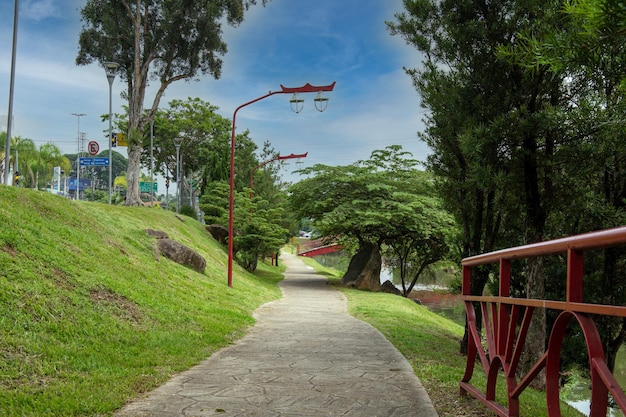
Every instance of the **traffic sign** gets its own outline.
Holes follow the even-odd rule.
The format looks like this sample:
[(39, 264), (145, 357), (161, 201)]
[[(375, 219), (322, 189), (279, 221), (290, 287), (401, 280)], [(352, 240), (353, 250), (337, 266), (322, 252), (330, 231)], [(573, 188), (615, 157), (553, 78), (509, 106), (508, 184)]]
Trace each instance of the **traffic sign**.
[(120, 132), (116, 133), (112, 133), (111, 136), (111, 141), (112, 147), (123, 146), (128, 146), (126, 135)]
[(109, 166), (109, 158), (107, 157), (90, 158), (88, 157), (81, 157), (79, 160), (80, 166), (97, 166), (104, 167)]
[(99, 144), (95, 141), (90, 141), (88, 144), (88, 151), (91, 156), (96, 155), (99, 151)]
[[(140, 190), (140, 192), (150, 192), (150, 182), (139, 182)], [(152, 190), (153, 192), (157, 192), (158, 190), (158, 184), (155, 180), (155, 182), (152, 182)]]

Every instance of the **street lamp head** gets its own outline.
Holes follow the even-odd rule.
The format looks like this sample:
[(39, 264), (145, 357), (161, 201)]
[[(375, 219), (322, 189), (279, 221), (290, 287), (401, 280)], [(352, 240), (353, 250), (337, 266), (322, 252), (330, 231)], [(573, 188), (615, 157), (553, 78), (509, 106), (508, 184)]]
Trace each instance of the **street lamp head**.
[(103, 64), (107, 78), (110, 84), (112, 84), (114, 80), (117, 68), (119, 67), (119, 64), (115, 62), (104, 62)]
[(320, 112), (321, 112), (325, 111), (328, 105), (328, 98), (323, 96), (322, 92), (320, 90), (314, 100), (314, 102), (315, 108)]
[(175, 146), (175, 147), (179, 148), (180, 147), (183, 140), (183, 138), (179, 137), (178, 137), (173, 138), (173, 139)]
[(298, 96), (298, 93), (294, 93), (291, 99), (290, 100), (290, 104), (291, 110), (297, 114), (298, 114), (303, 110), (303, 106), (304, 100)]

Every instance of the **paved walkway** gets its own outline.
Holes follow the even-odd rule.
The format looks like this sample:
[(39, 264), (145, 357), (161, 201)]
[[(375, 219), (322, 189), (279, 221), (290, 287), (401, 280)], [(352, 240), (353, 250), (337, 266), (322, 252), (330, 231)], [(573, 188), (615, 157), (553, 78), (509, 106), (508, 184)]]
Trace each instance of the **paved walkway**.
[(256, 323), (246, 336), (231, 346), (220, 350), (199, 365), (178, 375), (142, 399), (127, 405), (116, 416), (192, 417), (209, 416), (278, 416), (282, 417), (309, 416), (391, 417), (402, 416), (437, 417), (429, 398), (408, 362), (375, 328), (346, 314), (346, 301), (341, 292), (327, 287), (325, 278), (315, 274), (296, 256), (283, 254), (282, 259), (287, 268), (286, 279), (279, 284), (285, 297), (260, 307), (255, 313)]

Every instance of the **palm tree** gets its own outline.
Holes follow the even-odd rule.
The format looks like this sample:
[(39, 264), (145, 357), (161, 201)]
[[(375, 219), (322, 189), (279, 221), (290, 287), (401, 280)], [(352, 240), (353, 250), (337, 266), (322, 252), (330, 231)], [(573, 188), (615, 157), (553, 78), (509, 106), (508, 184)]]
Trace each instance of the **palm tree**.
[(37, 177), (39, 177), (39, 167), (41, 167), (43, 171), (42, 180), (41, 178), (37, 180), (37, 184), (43, 183), (47, 184), (51, 181), (54, 167), (59, 166), (66, 172), (71, 171), (71, 165), (69, 160), (63, 156), (59, 148), (55, 145), (51, 143), (48, 143), (41, 145), (38, 151), (37, 173)]
[(32, 162), (37, 160), (37, 150), (33, 141), (33, 140), (17, 136), (12, 138), (11, 139), (11, 147), (14, 151), (11, 156), (13, 164), (15, 168), (15, 172), (22, 172), (22, 177), (26, 171), (29, 178), (29, 186), (34, 186), (35, 182), (34, 173), (31, 166)]

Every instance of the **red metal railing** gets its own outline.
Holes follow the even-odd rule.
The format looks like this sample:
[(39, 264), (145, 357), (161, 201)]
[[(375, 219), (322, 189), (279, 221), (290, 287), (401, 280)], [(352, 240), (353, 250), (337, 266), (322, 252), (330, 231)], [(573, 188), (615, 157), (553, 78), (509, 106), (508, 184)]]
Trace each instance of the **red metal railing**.
[[(572, 319), (577, 321), (584, 335), (589, 359), (591, 380), (591, 417), (606, 417), (609, 392), (622, 411), (626, 413), (626, 396), (607, 367), (599, 334), (590, 314), (626, 317), (626, 307), (583, 303), (583, 255), (585, 251), (626, 244), (626, 226), (503, 250), (467, 258), (462, 261), (463, 273), (462, 291), (468, 320), (469, 338), (466, 371), (460, 383), (461, 394), (471, 394), (500, 416), (519, 417), (519, 396), (545, 367), (546, 400), (549, 417), (560, 417), (559, 379), (560, 355), (566, 329)], [(565, 301), (514, 298), (510, 295), (511, 260), (551, 255), (567, 253), (567, 271), (566, 292)], [(527, 374), (518, 380), (516, 375), (533, 313), (537, 307), (561, 311), (551, 330), (547, 349)], [(499, 263), (499, 296), (477, 296), (470, 293), (471, 272), (474, 266)], [(476, 362), (477, 355), (487, 378), (486, 389), (484, 393), (470, 383)], [(506, 381), (508, 401), (508, 407), (497, 403), (495, 398), (497, 377), (503, 374)], [(473, 303), (478, 303), (481, 308), (486, 347), (482, 343)]]

